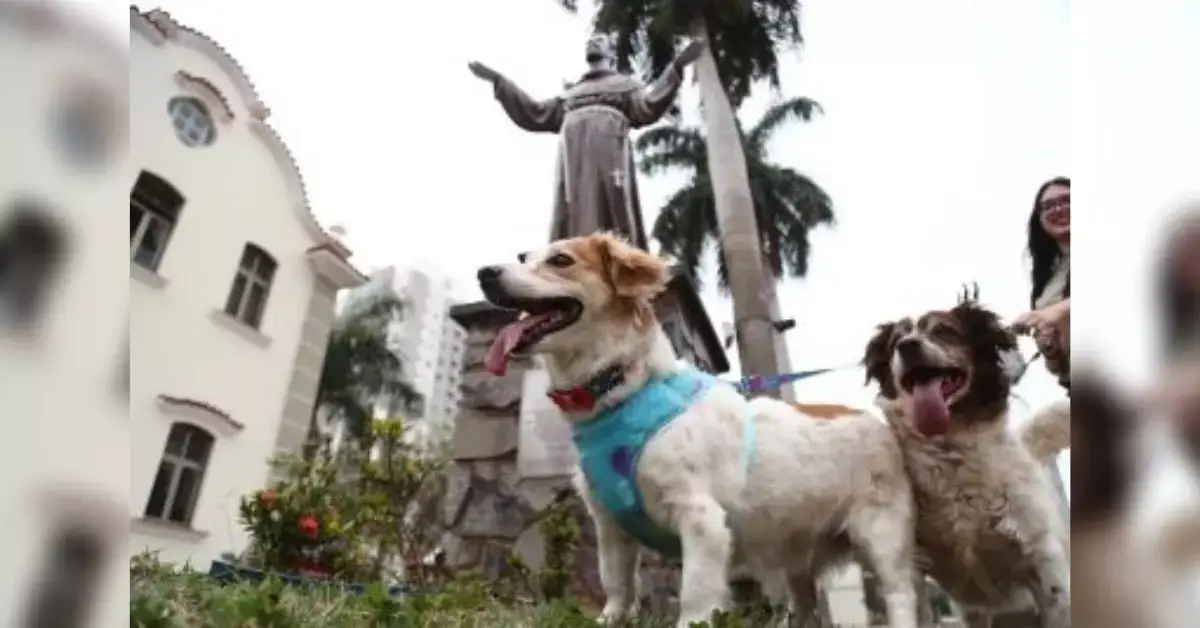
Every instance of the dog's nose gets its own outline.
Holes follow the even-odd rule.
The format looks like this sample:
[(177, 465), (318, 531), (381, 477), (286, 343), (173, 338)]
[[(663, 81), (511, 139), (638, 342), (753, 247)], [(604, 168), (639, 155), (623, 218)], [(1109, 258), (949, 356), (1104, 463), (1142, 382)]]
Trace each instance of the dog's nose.
[(896, 347), (897, 351), (903, 359), (908, 360), (916, 359), (920, 356), (922, 347), (920, 339), (910, 337), (900, 340)]
[(477, 278), (481, 283), (493, 281), (497, 279), (501, 273), (500, 267), (496, 266), (486, 266), (479, 269), (477, 273)]

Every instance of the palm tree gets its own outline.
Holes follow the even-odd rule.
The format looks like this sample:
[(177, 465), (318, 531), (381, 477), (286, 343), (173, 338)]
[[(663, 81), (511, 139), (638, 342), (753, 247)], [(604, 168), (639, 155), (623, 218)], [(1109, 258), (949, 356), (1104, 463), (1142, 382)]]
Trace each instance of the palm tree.
[[(799, 0), (754, 0), (697, 2), (693, 0), (596, 0), (598, 11), (595, 18), (596, 30), (616, 35), (618, 67), (627, 73), (635, 64), (643, 68), (647, 76), (658, 76), (672, 60), (679, 35), (705, 40), (709, 44), (696, 63), (695, 77), (700, 89), (702, 115), (709, 146), (706, 157), (717, 224), (726, 259), (729, 289), (732, 293), (740, 362), (744, 374), (771, 373), (778, 368), (768, 282), (763, 271), (754, 212), (754, 201), (735, 112), (755, 81), (765, 79), (774, 89), (779, 87), (777, 50), (802, 44), (799, 20)], [(579, 0), (557, 0), (566, 10), (577, 11)]]
[(387, 345), (387, 324), (402, 313), (404, 303), (393, 296), (383, 296), (359, 305), (336, 322), (329, 338), (309, 431), (310, 441), (315, 442), (317, 433), (316, 412), (323, 410), (345, 423), (349, 435), (359, 439), (365, 437), (369, 423), (373, 418), (372, 403), (381, 397), (397, 398), (407, 403), (415, 402), (421, 395), (405, 380), (402, 361)]
[[(830, 196), (808, 177), (792, 169), (769, 162), (766, 147), (772, 136), (790, 119), (809, 120), (822, 109), (815, 101), (800, 96), (772, 106), (755, 126), (741, 136), (746, 157), (764, 271), (770, 274), (768, 286), (784, 275), (801, 278), (807, 273), (810, 250), (809, 232), (818, 226), (834, 224), (834, 215)], [(728, 257), (720, 246), (718, 222), (713, 187), (706, 168), (708, 145), (700, 129), (676, 126), (655, 128), (641, 135), (637, 142), (641, 171), (650, 176), (670, 169), (682, 169), (691, 173), (691, 180), (666, 202), (654, 224), (653, 235), (661, 244), (663, 252), (677, 259), (681, 270), (697, 281), (701, 254), (710, 239), (718, 241), (719, 282), (723, 291), (729, 288)]]

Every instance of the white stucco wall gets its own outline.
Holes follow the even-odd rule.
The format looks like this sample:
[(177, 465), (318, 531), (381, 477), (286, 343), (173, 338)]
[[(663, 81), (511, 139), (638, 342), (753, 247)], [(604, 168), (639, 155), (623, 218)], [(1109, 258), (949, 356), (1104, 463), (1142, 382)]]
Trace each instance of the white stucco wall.
[[(131, 34), (131, 136), (135, 161), (134, 174), (143, 167), (172, 183), (187, 198), (157, 273), (166, 281), (160, 288), (140, 281), (131, 282), (129, 304), (133, 362), (130, 413), (133, 436), (130, 475), (130, 516), (139, 519), (145, 507), (173, 417), (164, 413), (155, 400), (162, 394), (199, 400), (214, 405), (245, 426), (238, 434), (216, 437), (192, 523), (194, 534), (135, 528), (130, 541), (132, 553), (147, 547), (161, 550), (162, 559), (191, 562), (202, 569), (223, 552), (242, 550), (247, 539), (236, 519), (238, 497), (262, 487), (269, 471), (266, 462), (274, 448), (293, 366), (316, 276), (304, 254), (314, 242), (296, 213), (283, 168), (257, 134), (250, 131), (246, 105), (232, 79), (208, 55), (172, 41), (156, 45), (135, 33)], [(267, 347), (250, 340), (218, 321), (246, 242), (252, 242), (274, 256), (278, 266), (260, 329), (269, 340)], [(187, 93), (173, 78), (179, 69), (208, 80), (227, 98), (235, 116), (231, 123), (218, 123), (216, 140), (209, 147), (189, 148), (177, 140), (166, 108), (170, 97)]]
[[(79, 35), (80, 25), (48, 23), (38, 35), (19, 22), (21, 6), (7, 2), (0, 17), (0, 71), (8, 97), (0, 100), (0, 118), (5, 121), (0, 157), (0, 229), (20, 198), (31, 199), (63, 236), (65, 258), (58, 271), (49, 277), (45, 307), (27, 330), (12, 327), (0, 319), (0, 390), (8, 431), (0, 446), (0, 510), (5, 524), (0, 544), (0, 625), (19, 625), (36, 587), (54, 563), (48, 551), (62, 525), (69, 525), (107, 535), (113, 546), (123, 542), (128, 484), (128, 445), (130, 433), (123, 390), (123, 349), (127, 309), (124, 221), (113, 219), (113, 204), (128, 193), (119, 173), (124, 170), (124, 147), (118, 143), (95, 171), (71, 166), (52, 137), (52, 116), (66, 88), (86, 83), (113, 97), (124, 108), (124, 64), (119, 47)], [(102, 570), (93, 608), (95, 625), (122, 625), (128, 616), (128, 566), (120, 555), (110, 556)]]

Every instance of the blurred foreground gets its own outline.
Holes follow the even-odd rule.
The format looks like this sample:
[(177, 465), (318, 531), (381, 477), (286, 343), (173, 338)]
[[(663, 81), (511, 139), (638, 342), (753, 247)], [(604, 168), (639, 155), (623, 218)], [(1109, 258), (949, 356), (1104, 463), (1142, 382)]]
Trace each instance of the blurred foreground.
[(1081, 626), (1159, 626), (1172, 628), (1195, 625), (1200, 607), (1200, 446), (1200, 211), (1191, 207), (1179, 213), (1168, 229), (1155, 271), (1157, 327), (1154, 334), (1161, 339), (1161, 364), (1146, 387), (1132, 386), (1086, 362), (1076, 364), (1072, 388), (1072, 530), (1073, 618)]

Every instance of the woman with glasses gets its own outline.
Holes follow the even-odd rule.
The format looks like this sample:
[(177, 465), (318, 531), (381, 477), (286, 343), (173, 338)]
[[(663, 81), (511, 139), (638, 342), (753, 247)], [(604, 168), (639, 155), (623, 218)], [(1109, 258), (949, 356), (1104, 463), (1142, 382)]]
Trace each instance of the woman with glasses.
[(1065, 177), (1056, 177), (1042, 184), (1036, 195), (1033, 209), (1029, 219), (1027, 249), (1032, 261), (1031, 280), (1031, 311), (1017, 318), (1013, 326), (1017, 332), (1031, 334), (1037, 343), (1038, 349), (1048, 368), (1063, 387), (1069, 388), (1070, 270), (1070, 179)]

